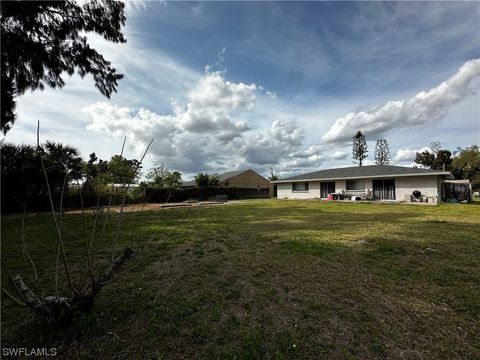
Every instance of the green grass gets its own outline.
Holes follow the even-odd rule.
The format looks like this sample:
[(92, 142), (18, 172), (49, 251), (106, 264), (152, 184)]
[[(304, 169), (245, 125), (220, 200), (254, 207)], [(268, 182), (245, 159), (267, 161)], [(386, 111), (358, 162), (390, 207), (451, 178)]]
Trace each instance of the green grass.
[[(385, 358), (394, 359), (480, 358), (480, 205), (441, 205), (436, 207), (381, 204), (340, 203), (311, 201), (259, 200), (191, 210), (178, 209), (125, 216), (120, 241), (122, 246), (130, 243), (130, 233), (135, 221), (139, 225), (134, 240), (137, 249), (158, 226), (161, 235), (135, 263), (131, 272), (108, 286), (100, 295), (93, 310), (66, 328), (50, 329), (31, 312), (17, 306), (2, 294), (2, 347), (57, 347), (61, 359), (203, 358), (210, 359), (316, 358), (363, 359)], [(37, 265), (40, 277), (38, 286), (44, 295), (50, 294), (53, 287), (55, 236), (50, 217), (44, 215), (26, 219), (26, 240), (28, 248)], [(69, 260), (79, 282), (85, 274), (85, 259), (80, 216), (65, 216), (65, 239)], [(25, 273), (20, 243), (20, 220), (2, 220), (2, 255), (12, 269)], [(113, 219), (105, 240), (96, 240), (95, 265), (99, 272), (106, 266), (105, 257), (116, 227)], [(8, 287), (4, 273), (1, 284)], [(93, 221), (89, 215), (87, 226)]]

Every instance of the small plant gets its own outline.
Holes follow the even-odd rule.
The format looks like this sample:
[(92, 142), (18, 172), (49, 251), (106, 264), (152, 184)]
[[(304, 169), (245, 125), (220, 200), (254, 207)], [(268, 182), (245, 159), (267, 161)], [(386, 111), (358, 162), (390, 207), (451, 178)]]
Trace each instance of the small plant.
[[(64, 244), (64, 225), (62, 221), (63, 201), (68, 174), (66, 172), (60, 199), (60, 207), (57, 214), (55, 210), (52, 192), (45, 167), (44, 154), (39, 147), (39, 128), (37, 134), (37, 146), (39, 150), (41, 167), (48, 191), (48, 197), (56, 233), (56, 251), (55, 278), (54, 294), (47, 296), (40, 295), (27, 285), (19, 273), (13, 275), (3, 258), (2, 263), (6, 271), (11, 284), (15, 291), (16, 297), (4, 288), (2, 288), (3, 293), (19, 305), (28, 307), (49, 321), (55, 323), (61, 321), (73, 319), (78, 313), (82, 314), (92, 308), (95, 298), (107, 284), (113, 281), (123, 266), (134, 257), (140, 254), (154, 237), (156, 232), (149, 237), (138, 251), (134, 252), (133, 245), (125, 247), (121, 253), (116, 255), (117, 245), (123, 217), (123, 212), (130, 183), (126, 185), (116, 224), (115, 235), (112, 242), (110, 263), (105, 271), (99, 274), (94, 268), (92, 260), (93, 241), (96, 231), (101, 229), (101, 238), (103, 238), (111, 205), (113, 191), (111, 191), (106, 211), (100, 205), (98, 199), (96, 207), (93, 213), (94, 219), (91, 234), (87, 234), (85, 222), (85, 212), (82, 193), (77, 177), (78, 193), (80, 199), (83, 233), (85, 245), (87, 273), (82, 284), (74, 284)], [(31, 267), (35, 275), (35, 279), (38, 279), (36, 266), (30, 256), (23, 240), (24, 236), (25, 208), (22, 222), (21, 237), (25, 264), (25, 268)], [(68, 286), (72, 293), (71, 297), (62, 296), (59, 292), (58, 275), (61, 262), (63, 266)], [(153, 141), (152, 139), (145, 151), (140, 161), (135, 164), (135, 172), (138, 171), (149, 148)], [(97, 224), (103, 213), (103, 225)], [(119, 157), (122, 158), (125, 140)], [(132, 239), (135, 231), (135, 225), (131, 234)]]

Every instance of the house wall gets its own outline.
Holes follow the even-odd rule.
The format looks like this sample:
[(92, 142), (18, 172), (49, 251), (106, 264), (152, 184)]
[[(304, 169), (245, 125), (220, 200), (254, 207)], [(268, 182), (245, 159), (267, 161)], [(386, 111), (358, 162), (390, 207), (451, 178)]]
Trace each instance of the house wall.
[(411, 195), (413, 191), (418, 190), (425, 196), (440, 197), (439, 184), (438, 180), (438, 176), (415, 176), (411, 177), (399, 177), (395, 178), (395, 191), (396, 201), (401, 201), (405, 200), (405, 195)]
[(259, 187), (263, 188), (270, 187), (270, 182), (266, 179), (253, 171), (246, 171), (246, 172), (228, 179), (226, 186), (233, 187), (241, 187), (254, 188)]
[(320, 198), (320, 182), (309, 182), (309, 190), (304, 192), (292, 192), (292, 183), (279, 183), (277, 189), (277, 198), (282, 199), (309, 199)]
[[(395, 178), (395, 195), (396, 201), (401, 201), (405, 200), (405, 194), (411, 195), (414, 190), (418, 190), (425, 196), (432, 197), (439, 197), (440, 195), (438, 176), (414, 176), (410, 177), (399, 177)], [(309, 199), (320, 198), (320, 182), (309, 182), (309, 192), (292, 192), (292, 183), (278, 183), (277, 192), (277, 196), (280, 200), (281, 198), (294, 199)], [(335, 183), (335, 192), (339, 193), (346, 189), (346, 180), (337, 180)], [(365, 189), (372, 189), (372, 179), (365, 179)]]
[(335, 192), (342, 193), (344, 191), (346, 191), (346, 180), (336, 180), (335, 183)]

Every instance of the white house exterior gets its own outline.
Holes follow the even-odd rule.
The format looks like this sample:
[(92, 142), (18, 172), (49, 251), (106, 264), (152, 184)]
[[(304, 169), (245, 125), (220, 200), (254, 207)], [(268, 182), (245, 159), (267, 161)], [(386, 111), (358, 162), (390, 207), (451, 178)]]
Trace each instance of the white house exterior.
[[(411, 200), (435, 203), (442, 199), (442, 184), (445, 177), (451, 176), (449, 172), (426, 169), (384, 165), (366, 166), (322, 170), (271, 182), (277, 185), (277, 197), (289, 199), (327, 199), (330, 195), (339, 198), (367, 199), (389, 201), (411, 201)], [(412, 196), (414, 191), (418, 191), (422, 194), (418, 199)]]

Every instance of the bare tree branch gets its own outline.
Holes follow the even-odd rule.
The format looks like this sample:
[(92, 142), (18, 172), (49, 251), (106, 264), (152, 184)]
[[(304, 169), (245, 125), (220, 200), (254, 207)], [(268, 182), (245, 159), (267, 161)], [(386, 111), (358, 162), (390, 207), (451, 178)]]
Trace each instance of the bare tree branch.
[[(118, 239), (121, 222), (125, 203), (127, 194), (131, 183), (128, 183), (123, 196), (122, 202), (118, 219), (115, 237), (112, 246), (112, 262), (113, 262), (115, 255), (115, 247), (117, 243)], [(150, 147), (154, 140), (155, 139), (152, 139), (146, 148), (143, 154), (143, 155), (137, 165), (134, 172), (136, 174), (142, 163)]]
[(69, 268), (63, 243), (61, 230), (58, 223), (54, 208), (52, 194), (47, 174), (44, 163), (42, 154), (42, 150), (39, 145), (38, 141), (39, 137), (40, 122), (38, 120), (37, 135), (37, 145), (42, 169), (45, 179), (47, 187), (47, 190), (49, 197), (51, 212), (54, 222), (56, 230), (57, 236), (58, 245), (60, 246), (66, 275), (69, 286), (76, 295), (80, 296), (80, 294), (73, 284), (71, 278)]
[(82, 223), (83, 230), (84, 236), (86, 253), (87, 257), (87, 265), (90, 276), (92, 282), (92, 286), (95, 287), (95, 279), (92, 268), (91, 263), (90, 255), (90, 251), (86, 228), (85, 221), (85, 216), (83, 198), (78, 178), (77, 179), (77, 183), (80, 200), (81, 209)]
[[(97, 194), (97, 199), (95, 213), (93, 226), (90, 240), (89, 249), (89, 255), (91, 258), (93, 243), (94, 237), (95, 235), (96, 227), (98, 216), (100, 205), (99, 207), (100, 199), (100, 193)], [(93, 258), (92, 260), (92, 267), (93, 265)]]
[(27, 261), (27, 257), (32, 267), (34, 274), (35, 281), (38, 281), (38, 276), (37, 272), (36, 267), (27, 249), (25, 242), (24, 236), (25, 230), (24, 232), (25, 227), (26, 207), (26, 201), (24, 204), (24, 209), (22, 218), (21, 233), (21, 240), (23, 249), (22, 250), (23, 257), (24, 259), (25, 269), (28, 273)]
[[(57, 244), (55, 266), (54, 283), (55, 293), (58, 298), (59, 294), (58, 287), (59, 273), (58, 275), (60, 256), (60, 246), (61, 245)], [(63, 182), (61, 195), (60, 199), (59, 218), (60, 227), (62, 230), (63, 226), (63, 203), (66, 184), (68, 176), (68, 172), (66, 170)]]
[[(104, 220), (102, 228), (102, 232), (100, 238), (102, 240), (103, 240), (107, 222), (111, 205), (111, 203), (113, 195), (114, 185), (114, 181), (112, 181), (112, 185), (111, 187), (109, 199), (106, 213), (105, 214)], [(120, 157), (122, 157), (123, 156), (124, 148), (126, 140), (126, 136), (125, 135), (121, 150)]]
[(3, 288), (1, 288), (1, 289), (6, 296), (10, 298), (10, 299), (16, 303), (21, 306), (26, 307), (28, 306), (25, 302), (21, 301), (16, 298), (5, 289)]
[[(9, 279), (13, 286), (13, 277), (9, 268), (6, 263), (5, 263), (3, 259), (1, 259), (1, 262), (5, 269), (6, 269)], [(25, 299), (23, 299), (22, 294), (18, 291), (16, 287), (14, 285), (15, 291), (16, 289), (17, 295), (23, 300), (21, 301), (25, 301)]]

